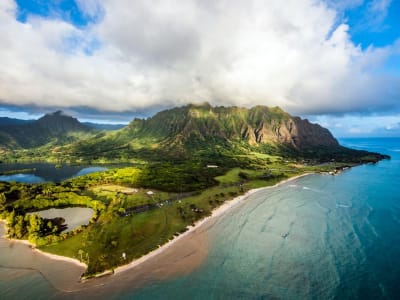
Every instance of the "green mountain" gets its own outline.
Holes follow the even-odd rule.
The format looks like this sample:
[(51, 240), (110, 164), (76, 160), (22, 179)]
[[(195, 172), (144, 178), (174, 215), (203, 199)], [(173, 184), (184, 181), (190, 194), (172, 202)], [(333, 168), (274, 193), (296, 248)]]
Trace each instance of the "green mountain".
[(189, 105), (162, 111), (147, 119), (136, 119), (123, 129), (74, 144), (68, 150), (72, 156), (83, 157), (89, 159), (125, 159), (135, 157), (154, 160), (178, 160), (197, 159), (211, 161), (217, 161), (222, 157), (235, 157), (253, 152), (289, 157), (313, 159), (325, 161), (336, 159), (354, 161), (367, 154), (366, 152), (353, 150), (342, 147), (329, 131), (317, 124), (313, 124), (298, 117), (293, 117), (278, 107), (257, 106), (249, 109), (237, 107), (212, 107), (209, 103), (199, 105)]
[(244, 142), (253, 146), (265, 144), (285, 145), (300, 149), (318, 146), (338, 146), (338, 142), (327, 129), (297, 117), (292, 117), (278, 107), (271, 108), (264, 106), (257, 106), (250, 109), (235, 107), (213, 107), (207, 103), (203, 105), (190, 105), (160, 112), (153, 117), (146, 120), (135, 120), (125, 132), (129, 137), (142, 136), (151, 136), (162, 140), (166, 139), (170, 142), (184, 145), (189, 144), (193, 141), (219, 141)]
[(74, 142), (81, 138), (92, 136), (95, 132), (95, 130), (87, 126), (80, 123), (76, 118), (66, 115), (61, 110), (53, 113), (47, 114), (35, 121), (32, 121), (28, 123), (14, 124), (8, 124), (0, 126), (0, 144), (3, 149), (26, 149), (39, 147), (48, 144), (55, 146)]
[(25, 120), (13, 118), (5, 117), (0, 117), (0, 126), (9, 125), (19, 125), (29, 123), (35, 121), (33, 120)]
[(86, 125), (93, 128), (100, 130), (108, 130), (112, 131), (113, 130), (117, 130), (122, 128), (126, 126), (126, 124), (112, 124), (100, 123), (86, 122), (82, 122), (82, 124)]

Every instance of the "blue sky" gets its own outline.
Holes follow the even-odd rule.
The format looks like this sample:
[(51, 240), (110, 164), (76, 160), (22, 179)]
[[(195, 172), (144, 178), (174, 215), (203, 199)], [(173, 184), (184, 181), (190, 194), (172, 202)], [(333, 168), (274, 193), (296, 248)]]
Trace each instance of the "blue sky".
[(149, 116), (162, 109), (192, 102), (209, 102), (215, 105), (234, 105), (250, 107), (256, 105), (280, 106), (291, 113), (302, 116), (326, 126), (337, 136), (400, 136), (400, 0), (311, 0), (267, 1), (257, 0), (228, 2), (224, 0), (184, 1), (172, 0), (156, 1), (134, 0), (31, 0), (4, 0), (0, 5), (0, 62), (4, 68), (0, 74), (0, 116), (23, 118), (36, 118), (46, 112), (62, 109), (84, 120), (124, 123), (136, 117)]
[(18, 8), (16, 17), (18, 21), (25, 23), (31, 15), (36, 15), (41, 17), (48, 18), (61, 19), (65, 21), (73, 24), (78, 27), (83, 27), (96, 20), (87, 15), (83, 14), (80, 8), (75, 1), (67, 0), (50, 1), (40, 0), (18, 0), (16, 1)]
[(362, 4), (353, 8), (348, 9), (343, 12), (343, 18), (346, 19), (350, 27), (350, 31), (349, 32), (353, 41), (357, 44), (361, 44), (363, 48), (373, 45), (377, 47), (388, 46), (394, 43), (399, 37), (399, 28), (400, 22), (399, 18), (400, 8), (400, 1), (396, 0), (388, 1), (366, 1)]

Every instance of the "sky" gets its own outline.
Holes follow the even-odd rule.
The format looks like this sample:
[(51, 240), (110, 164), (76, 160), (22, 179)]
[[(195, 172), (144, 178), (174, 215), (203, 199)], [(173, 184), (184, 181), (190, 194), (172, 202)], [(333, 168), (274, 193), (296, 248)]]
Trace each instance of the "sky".
[(279, 106), (293, 115), (298, 115), (327, 127), (338, 137), (355, 136), (400, 136), (400, 0), (236, 0), (32, 0), (0, 0), (0, 116), (28, 119), (40, 117), (43, 113), (61, 109), (83, 120), (112, 123), (127, 123), (135, 117), (148, 117), (160, 110), (189, 103), (209, 102), (214, 105), (250, 107), (256, 105)]

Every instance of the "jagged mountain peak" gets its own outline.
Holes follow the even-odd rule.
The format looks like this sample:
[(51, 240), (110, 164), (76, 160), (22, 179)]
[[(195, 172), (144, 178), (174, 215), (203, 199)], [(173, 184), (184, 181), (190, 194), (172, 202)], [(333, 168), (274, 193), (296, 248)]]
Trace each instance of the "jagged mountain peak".
[(46, 114), (35, 122), (37, 124), (46, 128), (48, 128), (52, 131), (60, 133), (71, 131), (89, 131), (93, 129), (79, 122), (79, 120), (60, 111), (57, 111), (53, 113)]
[(24, 124), (18, 124), (10, 126), (3, 126), (0, 130), (0, 134), (1, 138), (0, 143), (9, 148), (29, 148), (41, 146), (51, 142), (56, 145), (63, 144), (75, 141), (77, 136), (80, 134), (87, 134), (95, 131), (94, 129), (81, 123), (75, 118), (60, 111), (55, 112), (46, 114), (37, 120)]
[(278, 107), (270, 107), (259, 105), (249, 109), (235, 106), (229, 107), (220, 106), (214, 107), (208, 103), (204, 104), (191, 104), (159, 112), (152, 117), (145, 120), (136, 120), (131, 123), (128, 129), (132, 133), (132, 137), (139, 136), (152, 136), (159, 139), (168, 139), (174, 142), (178, 141), (183, 144), (193, 142), (193, 140), (209, 141), (217, 139), (228, 141), (234, 141), (245, 142), (251, 145), (272, 144), (281, 144), (291, 146), (295, 148), (304, 148), (316, 146), (338, 146), (338, 142), (328, 130), (301, 118), (292, 116)]
[(79, 122), (77, 119), (67, 114), (61, 110), (59, 110), (54, 112), (48, 113), (45, 114), (45, 115), (38, 119), (38, 121), (42, 120), (51, 119), (71, 119), (75, 120)]

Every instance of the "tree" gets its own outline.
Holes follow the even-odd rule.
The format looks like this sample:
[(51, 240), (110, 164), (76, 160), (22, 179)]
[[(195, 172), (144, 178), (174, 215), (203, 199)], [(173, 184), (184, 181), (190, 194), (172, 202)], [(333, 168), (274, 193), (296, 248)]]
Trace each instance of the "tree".
[(5, 208), (6, 202), (6, 198), (4, 193), (0, 193), (0, 211), (3, 211)]
[(23, 216), (20, 215), (16, 217), (16, 221), (14, 227), (14, 236), (19, 239), (21, 239), (26, 233), (26, 225)]
[(29, 221), (28, 230), (29, 238), (35, 239), (35, 238), (40, 236), (41, 235), (41, 231), (43, 220), (38, 215), (34, 214), (33, 214), (29, 216)]
[(7, 220), (8, 226), (9, 228), (13, 228), (15, 224), (16, 220), (15, 221), (16, 215), (14, 210), (10, 213), (9, 213), (6, 220)]

